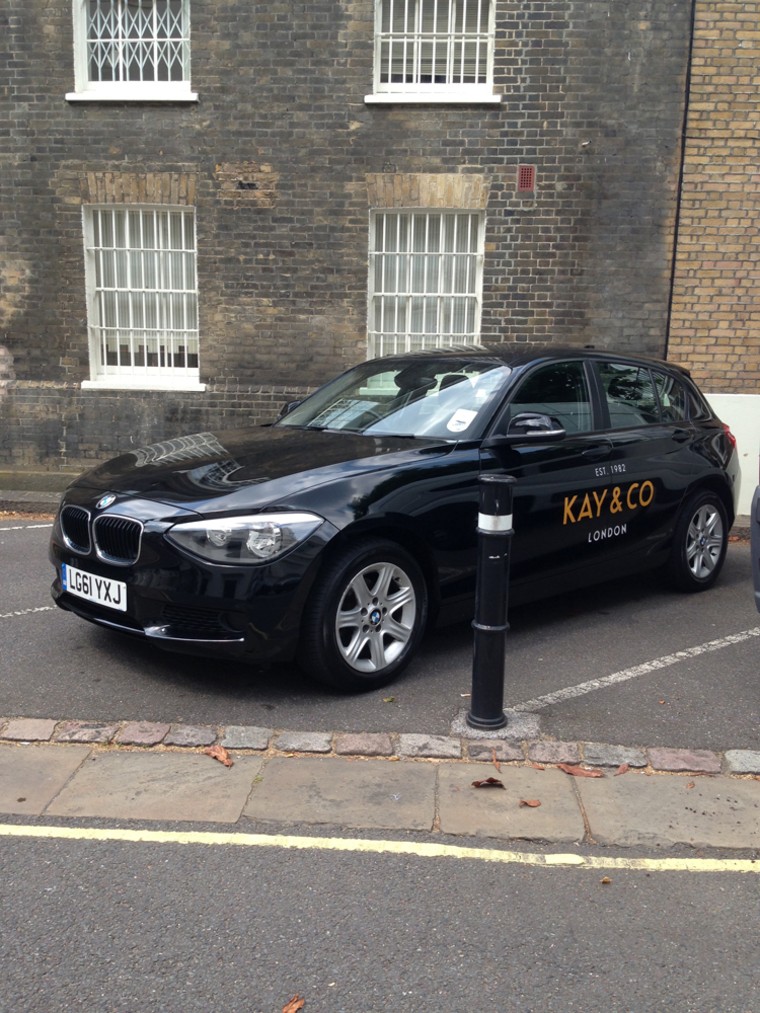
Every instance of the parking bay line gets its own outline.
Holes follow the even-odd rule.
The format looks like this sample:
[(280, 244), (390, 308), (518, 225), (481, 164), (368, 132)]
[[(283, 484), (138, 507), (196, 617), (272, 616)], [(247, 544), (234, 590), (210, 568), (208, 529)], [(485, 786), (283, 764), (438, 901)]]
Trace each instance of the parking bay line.
[(53, 606), (44, 606), (40, 607), (33, 607), (6, 613), (0, 613), (0, 619), (6, 619), (20, 617), (25, 615), (55, 610)]
[(432, 858), (444, 858), (549, 868), (658, 872), (725, 873), (760, 874), (760, 862), (747, 859), (676, 858), (633, 858), (605, 856), (592, 856), (570, 853), (535, 854), (496, 849), (474, 848), (435, 843), (392, 840), (337, 838), (200, 831), (178, 832), (141, 829), (103, 828), (1, 824), (0, 838), (87, 841), (105, 843), (136, 843), (212, 846), (262, 847), (306, 851), (324, 851)]
[(9, 527), (0, 527), (0, 534), (7, 531), (28, 530), (44, 528), (52, 528), (53, 526), (52, 522), (46, 523), (17, 525)]
[(510, 711), (525, 712), (534, 712), (548, 706), (639, 677), (670, 666), (685, 660), (716, 651), (760, 636), (760, 626), (736, 633), (644, 663), (600, 678), (594, 679), (508, 707)]

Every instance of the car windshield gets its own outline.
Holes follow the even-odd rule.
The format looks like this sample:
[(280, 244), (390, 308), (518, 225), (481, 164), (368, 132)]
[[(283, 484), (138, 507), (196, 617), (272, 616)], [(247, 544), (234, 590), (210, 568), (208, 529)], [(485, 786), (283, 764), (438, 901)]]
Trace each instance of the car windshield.
[(490, 416), (511, 371), (509, 367), (494, 360), (446, 356), (431, 356), (411, 359), (373, 360), (351, 370), (322, 387), (277, 422), (278, 426), (349, 431), (374, 436), (413, 436), (448, 439), (469, 438), (480, 432)]

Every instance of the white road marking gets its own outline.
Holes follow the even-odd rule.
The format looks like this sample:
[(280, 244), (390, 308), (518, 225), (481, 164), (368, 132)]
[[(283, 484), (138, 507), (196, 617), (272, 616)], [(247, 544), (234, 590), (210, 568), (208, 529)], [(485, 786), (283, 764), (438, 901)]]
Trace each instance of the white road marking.
[(39, 524), (33, 524), (17, 525), (9, 527), (0, 527), (0, 534), (7, 531), (26, 530), (44, 528), (53, 528), (53, 523), (41, 523)]
[(29, 608), (6, 613), (0, 614), (0, 619), (8, 619), (23, 616), (29, 614), (50, 611), (54, 610), (54, 606), (45, 606), (43, 607)]
[(533, 854), (496, 849), (474, 848), (434, 843), (392, 840), (331, 838), (202, 831), (177, 832), (140, 829), (100, 828), (8, 824), (0, 826), (0, 837), (41, 839), (210, 846), (262, 847), (309, 851), (328, 851), (416, 856), (422, 858), (443, 858), (552, 868), (660, 872), (731, 873), (760, 873), (760, 862), (747, 859), (671, 858), (649, 858), (594, 856), (571, 853)]
[(644, 663), (600, 678), (594, 679), (508, 707), (511, 710), (521, 712), (534, 712), (548, 706), (636, 678), (673, 665), (685, 660), (722, 649), (760, 636), (760, 626), (733, 634)]

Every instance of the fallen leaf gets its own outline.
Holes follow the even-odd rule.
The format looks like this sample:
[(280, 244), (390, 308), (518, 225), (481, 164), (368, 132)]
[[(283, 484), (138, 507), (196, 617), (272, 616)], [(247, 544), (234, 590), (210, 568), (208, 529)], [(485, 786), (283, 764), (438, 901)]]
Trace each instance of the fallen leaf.
[(223, 764), (225, 766), (229, 768), (233, 766), (233, 762), (227, 750), (222, 746), (217, 744), (205, 748), (204, 753)]
[(558, 764), (559, 769), (573, 776), (586, 777), (591, 777), (600, 778), (605, 776), (601, 770), (595, 769), (590, 769), (575, 765), (567, 764)]
[(395, 697), (391, 696), (389, 697), (383, 698), (383, 702), (386, 703), (391, 703), (395, 702)]
[(695, 783), (693, 781), (688, 783), (687, 782), (686, 788), (688, 789), (692, 789), (695, 787)]
[(601, 879), (601, 883), (604, 885), (608, 885), (612, 883), (611, 877), (605, 876)]
[(546, 769), (545, 765), (533, 762), (530, 762), (529, 765), (532, 768), (538, 770), (542, 770), (542, 771)]
[(498, 779), (493, 777), (489, 777), (485, 779), (473, 781), (472, 786), (476, 788), (488, 788), (493, 787), (500, 788), (504, 788), (503, 783)]
[(283, 1008), (282, 1013), (296, 1013), (304, 1007), (305, 1003), (305, 999), (301, 998), (297, 993)]
[(497, 758), (495, 747), (492, 751), (492, 762), (497, 771), (500, 771), (500, 764)]
[(534, 799), (521, 799), (519, 802), (520, 807), (525, 807), (536, 808), (541, 806), (541, 801)]
[(616, 771), (614, 776), (618, 776), (624, 774), (628, 772), (630, 768), (628, 763), (622, 763)]

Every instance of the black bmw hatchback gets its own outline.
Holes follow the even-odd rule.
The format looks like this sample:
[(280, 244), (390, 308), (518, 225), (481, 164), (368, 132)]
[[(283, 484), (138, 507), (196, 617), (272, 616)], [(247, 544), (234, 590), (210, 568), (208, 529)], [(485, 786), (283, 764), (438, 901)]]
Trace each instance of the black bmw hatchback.
[(738, 467), (733, 436), (715, 416), (685, 370), (663, 362), (593, 350), (503, 346), (499, 349), (429, 352), (368, 361), (339, 376), (287, 410), (275, 424), (236, 432), (200, 433), (133, 450), (81, 476), (65, 493), (51, 538), (50, 556), (57, 572), (51, 593), (59, 606), (101, 626), (143, 637), (168, 650), (265, 661), (296, 659), (314, 678), (345, 691), (375, 688), (393, 679), (410, 660), (428, 626), (473, 616), (480, 476), (497, 473), (515, 476), (510, 600), (522, 602), (650, 568), (660, 568), (684, 591), (701, 591), (714, 584), (723, 563), (738, 490)]

